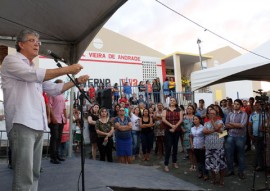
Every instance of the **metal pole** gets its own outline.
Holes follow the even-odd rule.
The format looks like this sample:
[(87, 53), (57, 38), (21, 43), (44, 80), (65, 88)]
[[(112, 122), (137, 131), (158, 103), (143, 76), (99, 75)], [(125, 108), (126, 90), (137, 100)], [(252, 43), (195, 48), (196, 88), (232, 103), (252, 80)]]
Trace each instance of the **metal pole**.
[(201, 67), (201, 70), (203, 70), (202, 58), (201, 53), (201, 49), (200, 45), (201, 41), (202, 40), (198, 39), (197, 42), (199, 50), (199, 55)]
[(72, 86), (70, 93), (70, 109), (69, 113), (70, 111), (69, 116), (69, 131), (70, 137), (69, 141), (68, 156), (69, 157), (71, 158), (72, 157), (73, 147), (73, 128), (72, 130), (73, 124), (72, 126), (73, 122), (73, 102), (75, 101), (74, 98), (74, 89)]

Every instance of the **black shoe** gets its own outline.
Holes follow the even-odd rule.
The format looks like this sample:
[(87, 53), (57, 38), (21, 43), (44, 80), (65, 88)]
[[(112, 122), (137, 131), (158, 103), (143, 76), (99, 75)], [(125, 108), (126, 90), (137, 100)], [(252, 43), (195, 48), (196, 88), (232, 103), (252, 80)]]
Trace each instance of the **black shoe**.
[(61, 164), (61, 162), (55, 159), (51, 159), (50, 162), (54, 164)]
[(238, 173), (239, 178), (242, 180), (246, 178), (244, 174), (245, 173)]
[(61, 161), (65, 161), (65, 159), (63, 158), (57, 157), (57, 160)]
[(225, 177), (233, 176), (234, 174), (234, 172), (227, 172), (225, 175)]

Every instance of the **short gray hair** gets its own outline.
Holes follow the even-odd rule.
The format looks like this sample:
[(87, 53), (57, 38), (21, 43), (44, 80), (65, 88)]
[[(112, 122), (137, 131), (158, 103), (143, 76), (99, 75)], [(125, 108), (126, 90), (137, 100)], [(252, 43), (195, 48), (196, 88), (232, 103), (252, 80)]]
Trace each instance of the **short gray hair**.
[(28, 29), (23, 29), (17, 36), (15, 47), (16, 47), (17, 52), (20, 52), (21, 48), (20, 50), (19, 42), (23, 42), (27, 40), (26, 37), (29, 35), (33, 35), (37, 37), (38, 38), (39, 38), (39, 34), (35, 31)]

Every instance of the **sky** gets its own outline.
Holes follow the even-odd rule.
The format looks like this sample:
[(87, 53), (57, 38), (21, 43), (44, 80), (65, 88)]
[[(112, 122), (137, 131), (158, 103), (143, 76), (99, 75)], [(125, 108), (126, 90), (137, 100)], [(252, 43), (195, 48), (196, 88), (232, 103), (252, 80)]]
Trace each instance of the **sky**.
[(200, 43), (202, 54), (204, 54), (225, 46), (229, 46), (242, 53), (247, 53), (245, 51), (210, 33), (211, 31), (245, 48), (251, 50), (263, 43), (269, 40), (270, 28), (270, 0), (159, 0), (159, 1), (202, 26), (203, 28), (199, 27), (186, 19), (165, 7), (155, 0), (128, 0), (109, 20), (104, 27), (139, 42), (164, 54), (170, 54), (177, 51), (186, 53), (199, 54), (199, 50), (197, 42), (198, 37), (202, 42)]

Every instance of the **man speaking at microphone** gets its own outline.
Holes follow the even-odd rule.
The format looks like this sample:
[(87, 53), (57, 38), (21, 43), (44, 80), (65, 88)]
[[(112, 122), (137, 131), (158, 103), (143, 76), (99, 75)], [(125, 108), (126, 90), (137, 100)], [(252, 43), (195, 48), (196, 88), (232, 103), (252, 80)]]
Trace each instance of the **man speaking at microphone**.
[[(29, 191), (38, 191), (38, 181), (40, 174), (40, 170), (42, 157), (43, 139), (43, 132), (48, 129), (45, 105), (42, 93), (43, 90), (49, 95), (55, 96), (60, 94), (74, 86), (73, 82), (61, 83), (58, 84), (48, 81), (54, 78), (67, 74), (77, 74), (84, 68), (79, 64), (74, 64), (67, 67), (52, 69), (47, 69), (35, 68), (35, 67), (32, 61), (38, 54), (41, 43), (39, 40), (39, 34), (34, 31), (25, 29), (18, 34), (16, 44), (17, 53), (14, 55), (9, 55), (4, 58), (2, 65), (1, 71), (3, 94), (4, 92), (4, 105), (6, 121), (6, 128), (10, 142), (12, 153), (12, 166), (14, 170), (13, 177), (12, 190)], [(89, 77), (88, 75), (84, 75), (75, 80), (79, 83), (85, 83)]]

